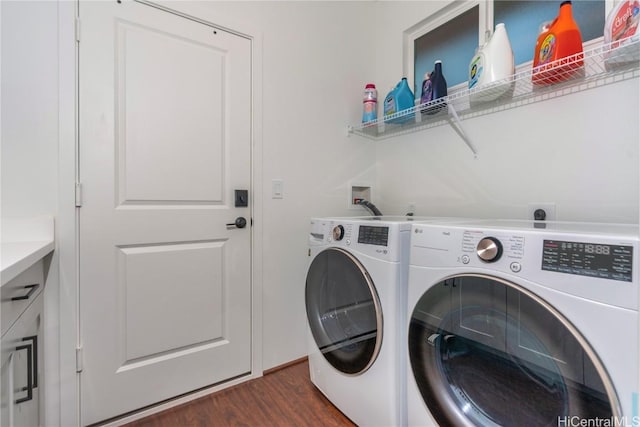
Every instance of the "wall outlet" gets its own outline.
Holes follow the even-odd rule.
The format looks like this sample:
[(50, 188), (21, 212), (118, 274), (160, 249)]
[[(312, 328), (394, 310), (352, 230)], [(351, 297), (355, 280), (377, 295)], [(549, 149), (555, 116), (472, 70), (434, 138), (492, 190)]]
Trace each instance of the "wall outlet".
[(535, 210), (541, 209), (545, 211), (546, 215), (545, 221), (554, 221), (557, 219), (556, 214), (556, 203), (529, 203), (528, 207), (527, 220), (531, 220), (535, 219)]

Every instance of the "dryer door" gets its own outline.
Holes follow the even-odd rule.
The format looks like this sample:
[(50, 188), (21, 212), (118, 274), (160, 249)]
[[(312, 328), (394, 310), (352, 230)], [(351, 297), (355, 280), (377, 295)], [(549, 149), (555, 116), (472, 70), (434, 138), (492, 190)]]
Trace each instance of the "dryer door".
[(356, 375), (365, 372), (374, 362), (379, 352), (382, 340), (382, 314), (379, 299), (371, 278), (362, 264), (350, 252), (337, 248), (329, 248), (319, 253), (311, 263), (306, 280), (306, 307), (309, 324), (312, 334), (319, 349), (330, 364), (345, 374)]
[(504, 426), (527, 425), (536, 426), (567, 425), (572, 420), (610, 419), (619, 413), (619, 405), (609, 378), (601, 363), (587, 342), (569, 322), (548, 303), (513, 283), (487, 276), (460, 275), (441, 282), (429, 288), (422, 296), (413, 310), (409, 333), (409, 355), (412, 372), (421, 395), (436, 421), (441, 425), (472, 426)]

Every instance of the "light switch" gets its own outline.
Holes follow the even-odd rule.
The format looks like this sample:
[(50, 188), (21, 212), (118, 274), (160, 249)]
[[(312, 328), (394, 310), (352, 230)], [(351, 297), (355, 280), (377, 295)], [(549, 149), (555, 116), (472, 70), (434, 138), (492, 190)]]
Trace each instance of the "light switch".
[(273, 180), (272, 181), (272, 199), (282, 199), (283, 197), (283, 180), (279, 179), (275, 179)]

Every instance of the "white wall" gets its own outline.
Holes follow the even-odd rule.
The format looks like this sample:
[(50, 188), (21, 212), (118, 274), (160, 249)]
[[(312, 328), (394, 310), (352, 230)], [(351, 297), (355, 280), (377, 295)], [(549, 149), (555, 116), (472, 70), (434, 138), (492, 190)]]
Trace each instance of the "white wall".
[[(1, 30), (1, 137), (0, 141), (1, 173), (1, 218), (20, 217), (34, 217), (44, 215), (56, 216), (58, 208), (58, 77), (58, 3), (48, 1), (4, 1), (0, 1)], [(46, 405), (47, 419), (57, 420), (59, 412), (59, 380), (58, 357), (59, 351), (58, 318), (58, 251), (55, 251), (46, 280), (44, 316), (46, 320), (44, 333)]]
[[(304, 290), (307, 262), (307, 237), (310, 217), (317, 216), (367, 214), (363, 209), (347, 210), (347, 185), (354, 180), (375, 182), (375, 152), (369, 141), (346, 136), (346, 126), (361, 119), (361, 101), (365, 83), (374, 78), (375, 67), (372, 23), (376, 17), (373, 3), (361, 2), (207, 2), (199, 4), (211, 22), (236, 22), (255, 29), (262, 41), (263, 60), (262, 101), (263, 120), (261, 140), (262, 166), (262, 187), (256, 189), (256, 197), (262, 197), (262, 220), (263, 258), (263, 368), (267, 369), (306, 355), (306, 317), (304, 305)], [(280, 178), (284, 181), (284, 199), (271, 199), (271, 181)], [(176, 2), (175, 8), (185, 8)]]
[(58, 93), (57, 4), (53, 2), (34, 2), (2, 1), (0, 5), (2, 9), (2, 132), (2, 217), (53, 214), (57, 207), (57, 155), (58, 117), (57, 113)]
[[(367, 75), (373, 71), (367, 23), (367, 6), (357, 3), (344, 4), (316, 2), (300, 3), (279, 3), (265, 7), (262, 17), (269, 16), (265, 26), (264, 51), (264, 105), (263, 162), (264, 228), (263, 279), (264, 351), (263, 364), (266, 369), (307, 354), (304, 291), (307, 262), (309, 217), (324, 215), (350, 215), (355, 211), (347, 211), (347, 185), (352, 179), (373, 179), (374, 153), (368, 142), (345, 137), (346, 121), (360, 119), (362, 93)], [(284, 179), (285, 198), (281, 200), (270, 199), (271, 179)]]
[[(467, 120), (462, 123), (480, 153), (476, 161), (452, 127), (446, 125), (376, 144), (377, 181), (383, 198), (380, 203), (384, 213), (407, 213), (409, 203), (416, 203), (416, 215), (444, 215), (489, 218), (527, 218), (529, 203), (546, 202), (556, 203), (557, 220), (638, 223), (639, 190), (640, 84), (638, 78)], [(379, 81), (395, 82), (403, 75), (402, 48), (402, 33), (442, 6), (442, 2), (380, 2), (378, 11)]]

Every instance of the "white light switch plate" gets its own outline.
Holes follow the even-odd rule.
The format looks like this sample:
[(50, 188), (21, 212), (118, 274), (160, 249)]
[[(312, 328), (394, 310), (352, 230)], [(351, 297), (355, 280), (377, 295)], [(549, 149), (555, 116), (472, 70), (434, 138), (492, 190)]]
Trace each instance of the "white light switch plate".
[(281, 179), (276, 179), (272, 180), (272, 199), (282, 199), (284, 195), (283, 190), (283, 180)]

